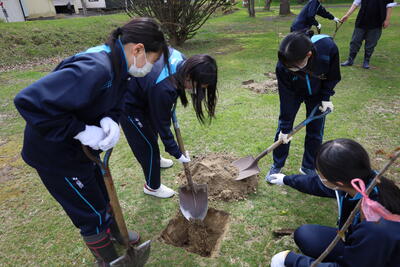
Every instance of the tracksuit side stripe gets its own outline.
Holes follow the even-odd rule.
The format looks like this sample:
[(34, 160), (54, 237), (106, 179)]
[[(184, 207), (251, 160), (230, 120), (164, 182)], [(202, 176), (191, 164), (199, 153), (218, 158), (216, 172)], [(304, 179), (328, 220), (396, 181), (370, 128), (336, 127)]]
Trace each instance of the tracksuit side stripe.
[[(65, 176), (66, 183), (67, 182), (78, 195), (95, 213), (99, 218), (99, 225), (102, 225), (102, 219), (100, 213), (88, 202), (72, 184)], [(96, 227), (97, 232), (99, 232), (98, 227)]]
[(152, 164), (153, 152), (153, 148), (151, 144), (146, 137), (142, 132), (136, 125), (130, 116), (128, 116), (129, 121), (130, 121), (137, 130), (147, 143), (149, 145), (151, 154), (150, 157), (150, 167), (149, 174), (147, 180), (147, 185), (150, 184), (152, 172)]

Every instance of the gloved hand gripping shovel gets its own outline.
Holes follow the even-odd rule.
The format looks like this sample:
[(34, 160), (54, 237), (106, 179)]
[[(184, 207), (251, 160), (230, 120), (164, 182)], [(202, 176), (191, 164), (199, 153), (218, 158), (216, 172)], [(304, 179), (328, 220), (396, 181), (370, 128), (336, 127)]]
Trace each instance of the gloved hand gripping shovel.
[(149, 240), (136, 247), (131, 246), (129, 243), (128, 231), (122, 212), (116, 192), (109, 167), (108, 163), (113, 149), (106, 151), (103, 161), (102, 162), (100, 158), (93, 155), (86, 146), (83, 146), (83, 150), (86, 155), (89, 158), (99, 166), (102, 172), (104, 179), (110, 202), (114, 215), (117, 224), (124, 241), (124, 245), (126, 249), (125, 254), (117, 259), (110, 263), (110, 266), (127, 267), (139, 267), (144, 266), (148, 259), (150, 254), (151, 241)]
[[(258, 161), (272, 151), (277, 147), (282, 144), (282, 140), (278, 140), (274, 143), (255, 158), (253, 156), (249, 156), (244, 158), (239, 159), (233, 162), (232, 165), (238, 168), (239, 172), (238, 177), (234, 180), (240, 180), (256, 175), (260, 172), (258, 165)], [(288, 139), (295, 134), (303, 128), (309, 123), (314, 120), (319, 119), (324, 117), (332, 111), (328, 108), (326, 111), (318, 115), (315, 115), (319, 108), (319, 105), (314, 107), (314, 108), (308, 118), (306, 119), (298, 125), (288, 134)]]
[[(188, 163), (183, 163), (184, 167), (184, 171), (188, 182), (188, 186), (180, 186), (179, 191), (180, 209), (184, 217), (188, 220), (199, 220), (203, 221), (207, 214), (208, 208), (208, 189), (206, 184), (197, 184), (193, 183), (191, 173), (189, 168)], [(174, 109), (172, 119), (176, 136), (180, 150), (184, 155), (186, 150), (185, 150), (182, 138), (180, 131), (179, 124)]]

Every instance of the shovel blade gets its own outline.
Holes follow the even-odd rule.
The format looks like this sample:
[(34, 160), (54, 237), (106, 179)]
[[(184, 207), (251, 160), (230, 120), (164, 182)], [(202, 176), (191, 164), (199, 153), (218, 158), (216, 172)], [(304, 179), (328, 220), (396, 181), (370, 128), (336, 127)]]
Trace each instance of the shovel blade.
[(242, 180), (258, 174), (260, 173), (260, 170), (255, 159), (251, 156), (247, 156), (249, 157), (242, 158), (237, 160), (232, 163), (233, 166), (237, 167), (239, 171), (238, 176), (234, 179), (237, 180)]
[(117, 267), (143, 267), (147, 261), (150, 255), (151, 244), (151, 240), (147, 240), (147, 241), (136, 247), (132, 247), (130, 246), (126, 251), (124, 255), (118, 258), (110, 263), (110, 266)]
[(180, 209), (184, 217), (188, 220), (199, 220), (203, 221), (207, 214), (208, 208), (208, 189), (206, 184), (193, 184), (193, 189), (188, 186), (183, 186), (179, 188)]
[(238, 168), (239, 172), (246, 169), (250, 167), (254, 164), (255, 160), (253, 156), (249, 156), (247, 157), (238, 159), (233, 162), (232, 161), (232, 165)]

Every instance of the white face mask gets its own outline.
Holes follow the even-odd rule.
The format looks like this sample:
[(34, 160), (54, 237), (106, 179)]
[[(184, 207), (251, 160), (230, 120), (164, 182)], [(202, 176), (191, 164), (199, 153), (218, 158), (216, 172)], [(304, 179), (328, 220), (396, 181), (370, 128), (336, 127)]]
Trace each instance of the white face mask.
[(146, 54), (145, 55), (145, 60), (146, 62), (144, 66), (140, 68), (136, 66), (136, 57), (134, 57), (134, 61), (128, 71), (129, 73), (130, 74), (135, 77), (143, 77), (147, 75), (147, 74), (151, 72), (153, 65), (147, 61)]

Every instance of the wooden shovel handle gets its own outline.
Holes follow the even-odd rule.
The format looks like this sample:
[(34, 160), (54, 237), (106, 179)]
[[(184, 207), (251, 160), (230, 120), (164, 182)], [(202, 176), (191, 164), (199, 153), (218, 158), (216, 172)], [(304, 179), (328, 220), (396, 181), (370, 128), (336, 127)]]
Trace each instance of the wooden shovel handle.
[(103, 161), (102, 162), (100, 158), (93, 155), (86, 146), (82, 146), (83, 150), (87, 157), (97, 164), (100, 168), (103, 176), (111, 206), (113, 212), (114, 218), (117, 224), (121, 234), (124, 242), (124, 245), (127, 249), (129, 246), (129, 239), (128, 230), (125, 222), (120, 204), (117, 195), (116, 191), (110, 171), (108, 162), (112, 152), (112, 149), (107, 151)]
[[(173, 112), (172, 119), (175, 132), (179, 148), (180, 148), (182, 155), (183, 153), (186, 157), (186, 152), (181, 134), (179, 124), (174, 110)], [(184, 169), (185, 174), (188, 182), (189, 187), (193, 190), (195, 189), (193, 185), (193, 182), (191, 174), (188, 163), (183, 163)]]

